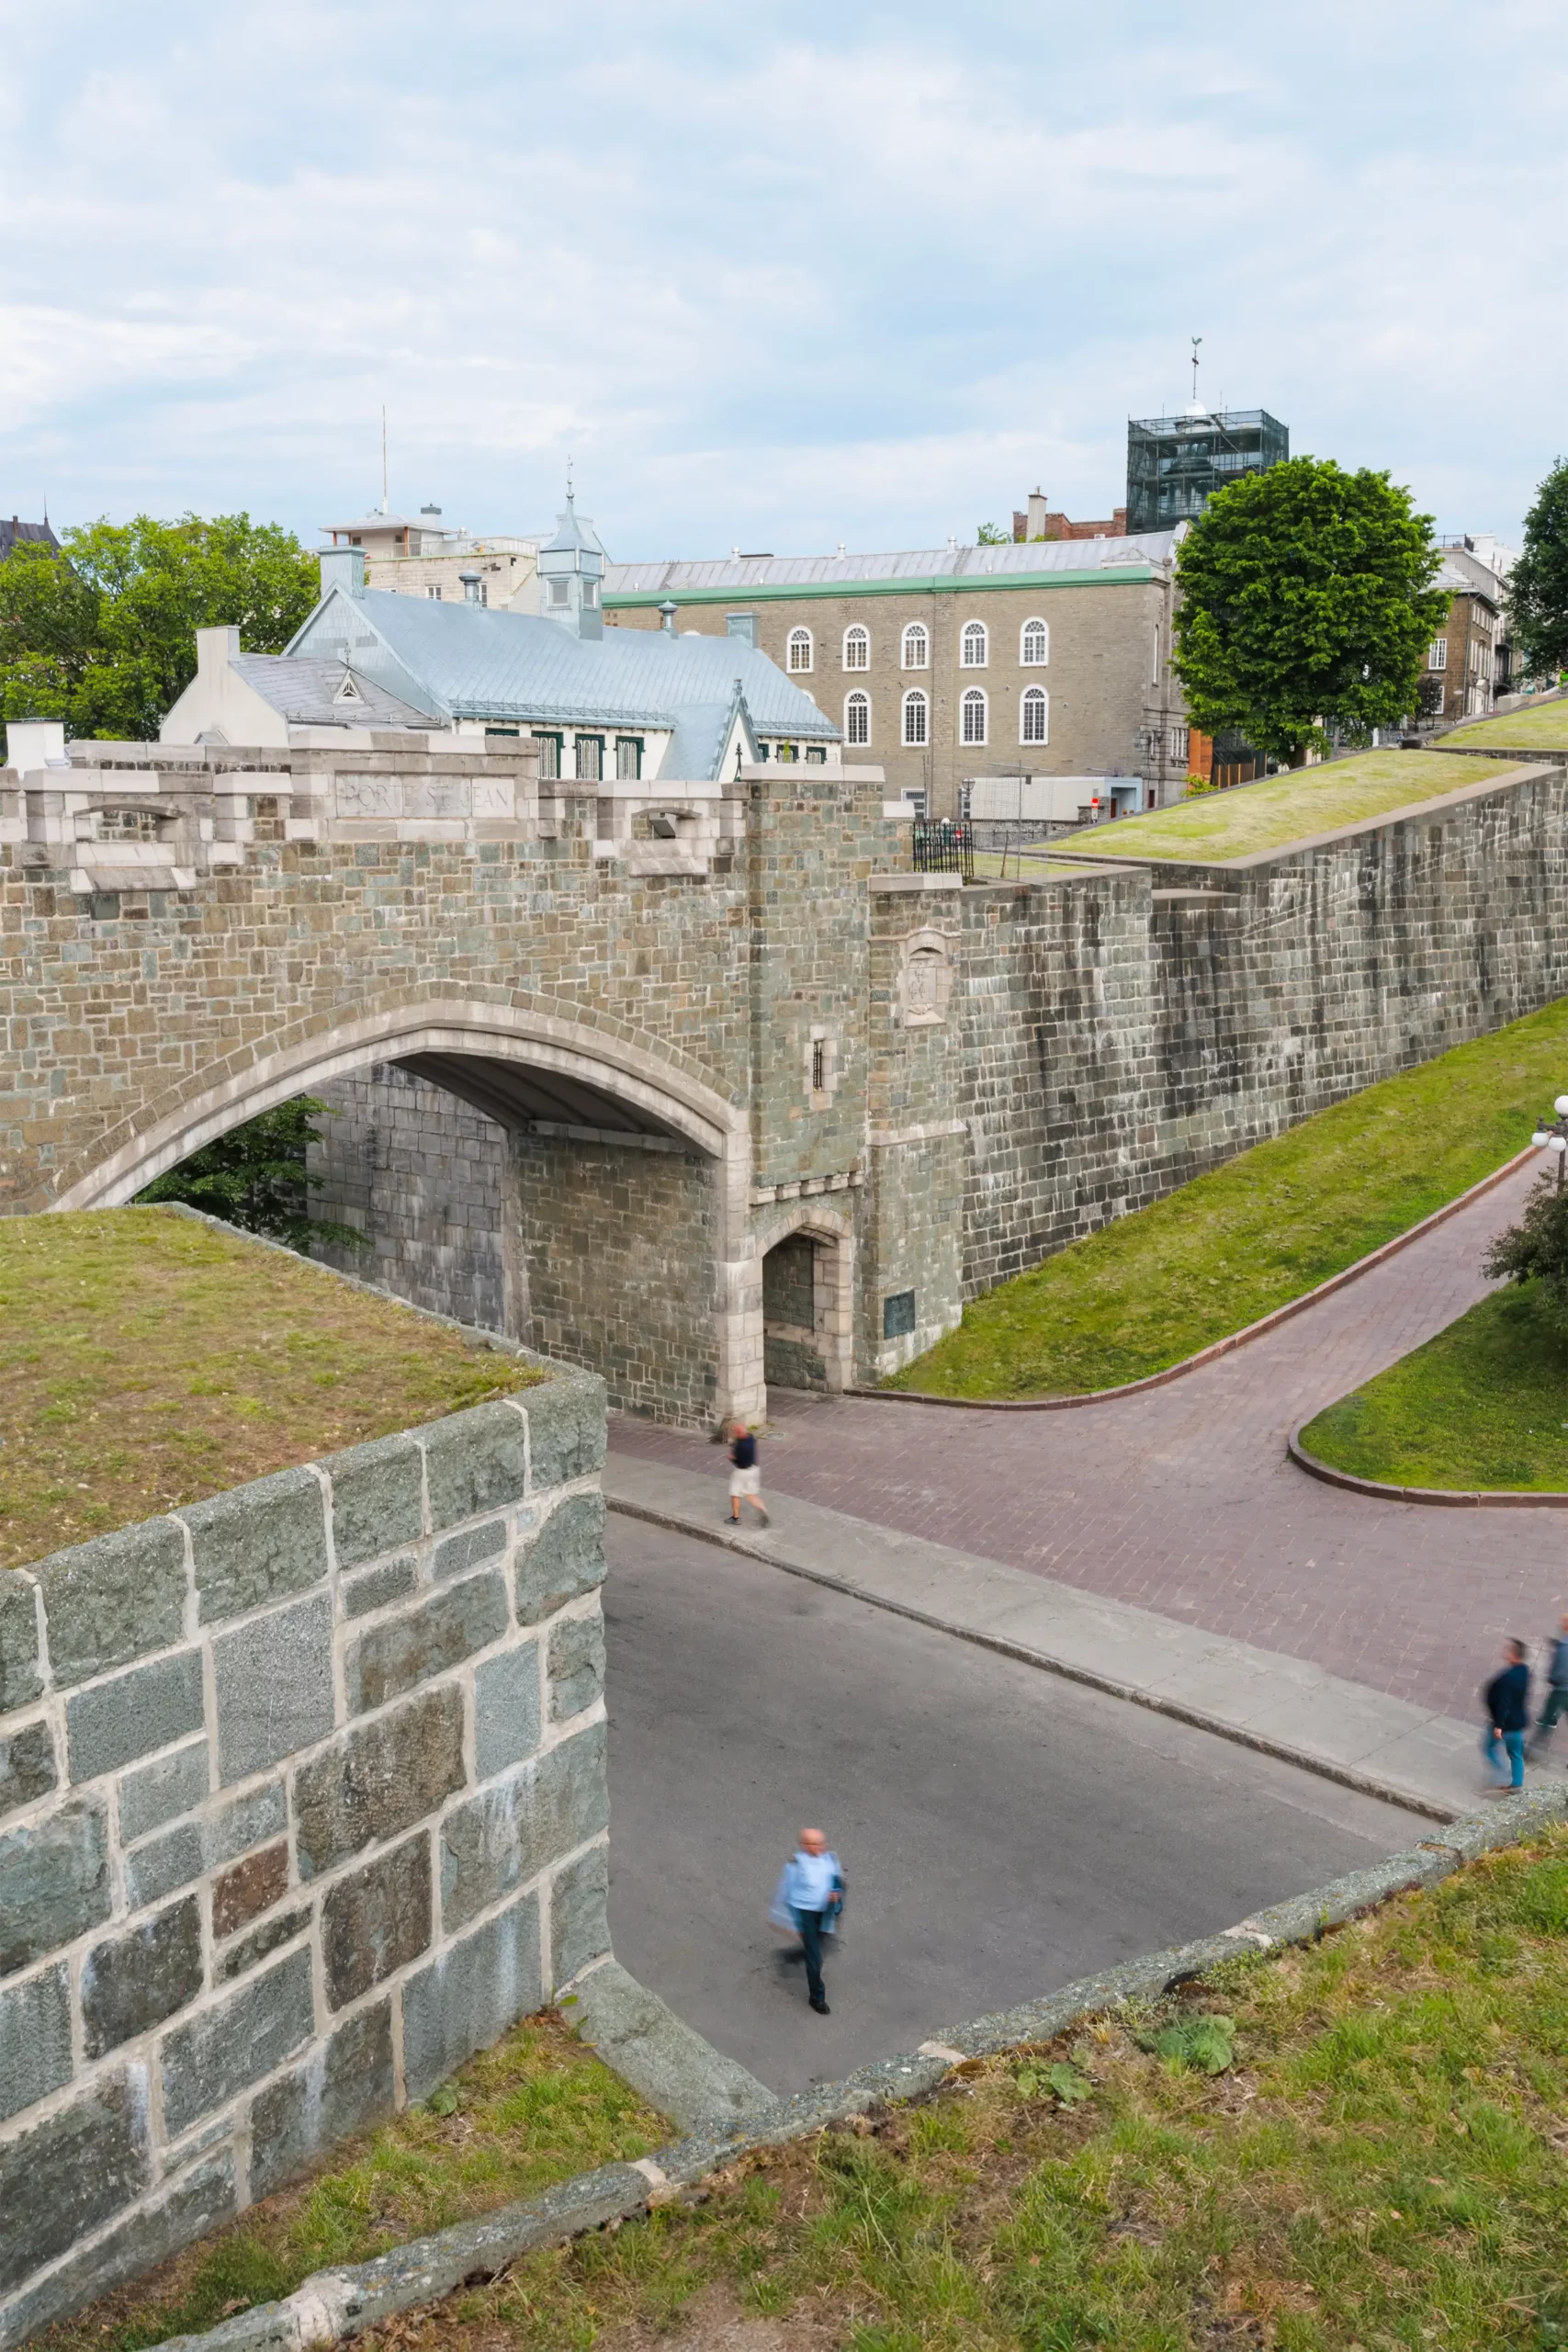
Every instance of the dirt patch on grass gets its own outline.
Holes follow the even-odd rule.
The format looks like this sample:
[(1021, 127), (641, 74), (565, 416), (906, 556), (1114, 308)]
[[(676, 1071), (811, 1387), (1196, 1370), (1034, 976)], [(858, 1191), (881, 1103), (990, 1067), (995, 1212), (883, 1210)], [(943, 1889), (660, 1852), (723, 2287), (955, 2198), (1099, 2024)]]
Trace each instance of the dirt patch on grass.
[(267, 1474), (517, 1390), (543, 1375), (294, 1257), (157, 1208), (0, 1219), (0, 1568), (23, 1565), (55, 1550)]

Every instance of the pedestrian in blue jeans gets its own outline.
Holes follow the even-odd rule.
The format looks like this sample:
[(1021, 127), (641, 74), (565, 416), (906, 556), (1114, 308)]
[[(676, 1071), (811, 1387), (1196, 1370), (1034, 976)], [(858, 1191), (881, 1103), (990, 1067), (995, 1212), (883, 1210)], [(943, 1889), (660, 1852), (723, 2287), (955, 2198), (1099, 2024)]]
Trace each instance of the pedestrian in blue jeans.
[(823, 1939), (836, 1932), (844, 1900), (845, 1878), (837, 1856), (828, 1849), (824, 1834), (819, 1828), (803, 1827), (796, 1850), (782, 1872), (770, 1914), (776, 1925), (792, 1927), (800, 1939), (806, 1958), (809, 2007), (819, 2015), (829, 2015), (822, 1975)]
[(1525, 1644), (1515, 1637), (1506, 1644), (1504, 1668), (1486, 1686), (1483, 1696), (1488, 1720), (1482, 1736), (1482, 1753), (1493, 1774), (1493, 1795), (1521, 1788), (1524, 1781), (1525, 1741), (1529, 1724), (1529, 1672)]
[(1559, 1635), (1553, 1639), (1547, 1672), (1548, 1694), (1528, 1751), (1532, 1758), (1543, 1757), (1549, 1747), (1553, 1728), (1559, 1717), (1568, 1713), (1568, 1611), (1562, 1617)]

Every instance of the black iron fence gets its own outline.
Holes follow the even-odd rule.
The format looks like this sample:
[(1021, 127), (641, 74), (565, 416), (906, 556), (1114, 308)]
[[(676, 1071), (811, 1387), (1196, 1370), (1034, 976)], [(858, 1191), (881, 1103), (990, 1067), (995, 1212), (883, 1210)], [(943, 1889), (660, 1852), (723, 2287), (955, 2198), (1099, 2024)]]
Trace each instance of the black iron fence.
[(957, 873), (968, 883), (975, 880), (973, 828), (968, 822), (919, 819), (913, 825), (913, 864), (916, 873)]

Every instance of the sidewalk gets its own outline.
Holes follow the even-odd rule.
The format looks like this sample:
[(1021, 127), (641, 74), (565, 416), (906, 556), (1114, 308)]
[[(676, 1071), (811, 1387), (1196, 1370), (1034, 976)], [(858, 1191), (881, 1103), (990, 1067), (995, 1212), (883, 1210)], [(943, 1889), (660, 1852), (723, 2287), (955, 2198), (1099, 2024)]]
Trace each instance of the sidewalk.
[(1461, 1722), (1331, 1674), (1307, 1661), (1274, 1653), (1021, 1570), (774, 1492), (773, 1526), (728, 1529), (724, 1487), (716, 1477), (612, 1450), (604, 1477), (611, 1509), (742, 1551), (787, 1571), (1151, 1708), (1446, 1822), (1475, 1808), (1482, 1779), (1475, 1729)]

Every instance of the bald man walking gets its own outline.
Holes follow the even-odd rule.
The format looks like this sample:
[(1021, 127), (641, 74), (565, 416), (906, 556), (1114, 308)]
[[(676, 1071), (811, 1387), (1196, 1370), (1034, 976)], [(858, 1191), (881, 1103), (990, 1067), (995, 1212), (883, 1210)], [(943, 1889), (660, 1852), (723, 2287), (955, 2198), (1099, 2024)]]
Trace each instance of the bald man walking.
[(794, 1927), (805, 1951), (810, 2008), (822, 2016), (829, 2015), (822, 1976), (823, 1938), (835, 1933), (844, 1900), (845, 1880), (837, 1855), (828, 1849), (824, 1832), (810, 1826), (800, 1830), (797, 1849), (782, 1872), (771, 1915), (776, 1924)]

